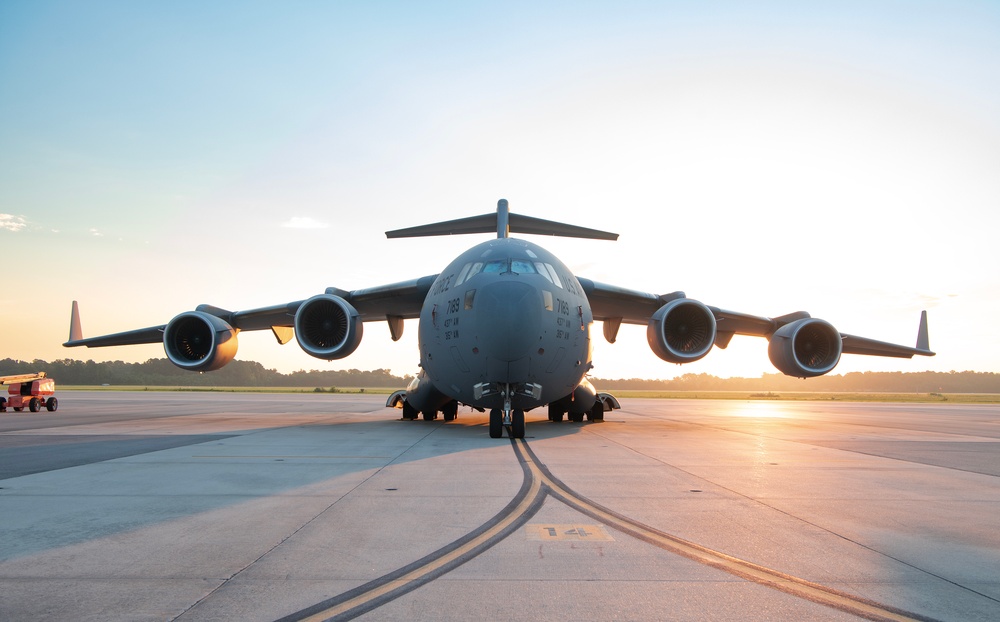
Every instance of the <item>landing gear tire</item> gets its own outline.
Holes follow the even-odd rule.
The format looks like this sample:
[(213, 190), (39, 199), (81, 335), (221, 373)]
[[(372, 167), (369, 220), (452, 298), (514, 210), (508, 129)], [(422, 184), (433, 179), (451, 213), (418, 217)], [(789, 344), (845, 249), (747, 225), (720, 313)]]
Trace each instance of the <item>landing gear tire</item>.
[(503, 433), (503, 416), (500, 409), (491, 409), (489, 423), (489, 433), (491, 438), (501, 438)]
[(552, 422), (562, 422), (565, 413), (560, 409), (550, 404), (548, 410), (548, 420)]
[(403, 412), (402, 419), (411, 421), (416, 419), (418, 415), (418, 411), (407, 403), (406, 401), (403, 401), (403, 406), (402, 408)]
[(604, 406), (602, 402), (598, 400), (587, 414), (587, 417), (590, 422), (604, 422)]
[(584, 415), (583, 413), (568, 413), (569, 420), (575, 423), (579, 423), (583, 421)]
[(525, 417), (524, 410), (512, 410), (511, 416), (510, 437), (513, 438), (524, 438), (525, 434)]
[(437, 411), (422, 411), (422, 417), (424, 421), (432, 421), (436, 419), (437, 415)]
[(449, 422), (455, 420), (457, 417), (458, 406), (458, 402), (454, 401), (447, 404), (442, 409), (443, 418), (445, 422)]

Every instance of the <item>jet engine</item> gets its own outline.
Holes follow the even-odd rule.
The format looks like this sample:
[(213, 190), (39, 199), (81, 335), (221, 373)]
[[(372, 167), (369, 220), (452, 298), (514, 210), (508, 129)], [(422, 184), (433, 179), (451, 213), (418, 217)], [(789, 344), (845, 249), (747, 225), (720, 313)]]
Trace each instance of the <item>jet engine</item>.
[(235, 358), (238, 349), (237, 330), (218, 317), (199, 311), (192, 311), (179, 314), (166, 325), (163, 338), (165, 351), (170, 361), (178, 367), (193, 371), (211, 371), (221, 368)]
[(828, 322), (813, 317), (792, 322), (778, 329), (770, 338), (768, 354), (773, 366), (786, 375), (803, 378), (821, 376), (831, 371), (838, 364), (842, 351), (842, 338), (839, 332)]
[(681, 298), (668, 302), (653, 314), (647, 326), (647, 340), (654, 353), (665, 361), (679, 364), (692, 362), (701, 359), (711, 350), (716, 338), (716, 320), (711, 310), (701, 302), (685, 298)]
[(358, 311), (343, 298), (329, 294), (320, 294), (308, 299), (299, 306), (294, 319), (295, 335), (300, 346), (308, 355), (327, 360), (343, 359), (354, 352), (360, 343), (363, 332), (363, 323)]

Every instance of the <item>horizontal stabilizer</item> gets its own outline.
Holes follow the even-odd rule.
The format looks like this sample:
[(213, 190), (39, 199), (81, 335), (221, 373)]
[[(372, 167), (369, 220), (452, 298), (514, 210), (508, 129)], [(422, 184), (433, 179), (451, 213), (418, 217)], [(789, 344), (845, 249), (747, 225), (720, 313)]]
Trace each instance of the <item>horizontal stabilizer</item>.
[(388, 239), (411, 237), (419, 237), (497, 232), (498, 239), (508, 237), (510, 233), (519, 233), (617, 241), (618, 234), (589, 228), (509, 213), (507, 200), (501, 199), (498, 203), (497, 212), (385, 232)]

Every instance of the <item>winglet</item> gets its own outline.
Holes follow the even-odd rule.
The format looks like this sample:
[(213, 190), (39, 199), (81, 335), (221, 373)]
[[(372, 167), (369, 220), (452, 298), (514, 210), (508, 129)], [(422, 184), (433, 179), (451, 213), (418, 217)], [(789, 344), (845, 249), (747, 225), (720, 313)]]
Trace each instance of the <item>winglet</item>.
[(72, 301), (71, 323), (68, 344), (83, 339), (79, 310), (77, 301)]
[(916, 346), (918, 350), (930, 351), (929, 344), (929, 339), (927, 317), (927, 311), (923, 310), (921, 315)]

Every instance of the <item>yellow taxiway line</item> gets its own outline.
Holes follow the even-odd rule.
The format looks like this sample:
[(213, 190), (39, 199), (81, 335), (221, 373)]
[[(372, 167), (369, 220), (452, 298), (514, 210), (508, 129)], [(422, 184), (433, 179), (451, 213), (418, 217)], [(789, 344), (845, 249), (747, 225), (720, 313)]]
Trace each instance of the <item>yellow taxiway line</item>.
[(382, 582), (376, 579), (369, 588), (349, 599), (314, 612), (305, 617), (292, 619), (319, 622), (343, 616), (348, 619), (379, 605), (375, 601), (400, 590), (404, 593), (417, 587), (448, 566), (471, 556), (479, 548), (490, 548), (492, 541), (518, 521), (526, 519), (548, 494), (609, 527), (668, 551), (750, 581), (820, 604), (872, 620), (885, 621), (923, 621), (927, 619), (728, 555), (657, 530), (616, 513), (577, 494), (549, 473), (537, 459), (523, 439), (514, 439), (512, 445), (524, 469), (528, 487), (519, 504), (495, 517), (496, 522), (467, 541), (438, 555), (432, 554), (425, 562), (396, 578)]

